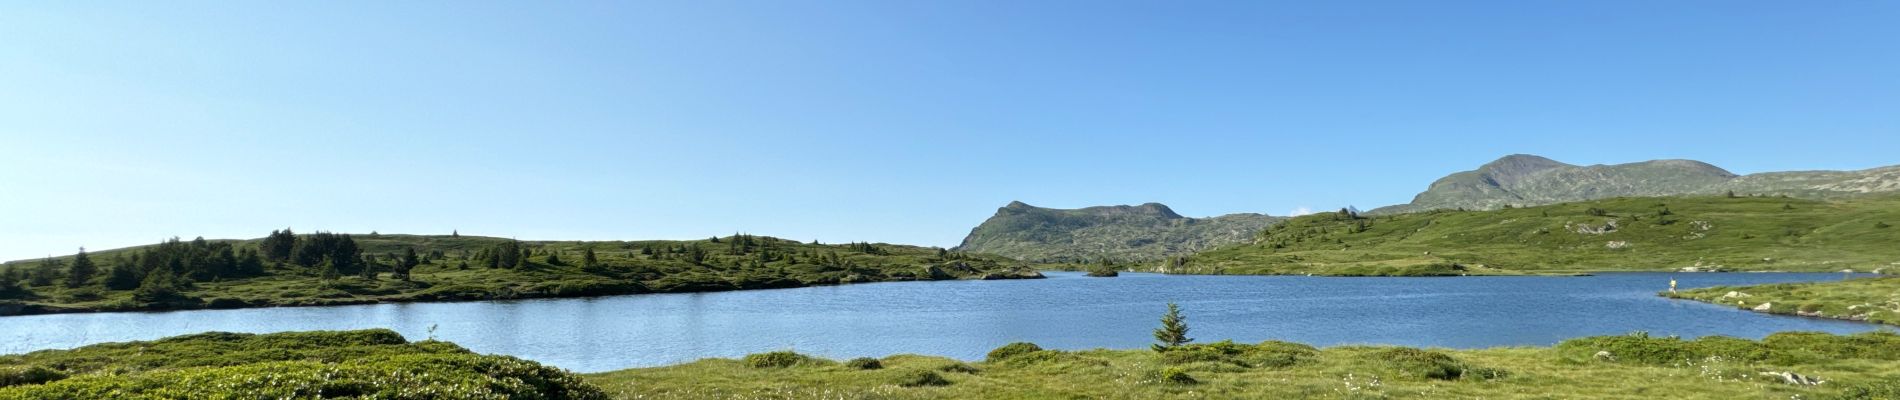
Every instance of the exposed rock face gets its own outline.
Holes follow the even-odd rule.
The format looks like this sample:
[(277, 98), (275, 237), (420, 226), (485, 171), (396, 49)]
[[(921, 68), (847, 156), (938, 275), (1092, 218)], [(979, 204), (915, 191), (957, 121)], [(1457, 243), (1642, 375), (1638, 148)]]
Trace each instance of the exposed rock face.
[(1187, 218), (1157, 202), (1133, 206), (1102, 206), (1077, 209), (1056, 209), (1036, 207), (1020, 202), (1012, 202), (998, 210), (996, 214), (972, 230), (956, 250), (996, 254), (1026, 260), (1069, 262), (1084, 262), (1104, 258), (1126, 261), (1143, 261), (1184, 254), (1221, 245), (1250, 241), (1261, 229), (1284, 218), (1256, 214), (1237, 214), (1208, 218)]
[(1716, 195), (1733, 192), (1739, 195), (1784, 195), (1806, 198), (1835, 198), (1870, 194), (1900, 192), (1900, 165), (1857, 171), (1820, 171), (1778, 172), (1738, 175), (1710, 164), (1691, 160), (1658, 160), (1612, 165), (1576, 166), (1537, 156), (1520, 154), (1507, 156), (1469, 171), (1455, 173), (1433, 182), (1427, 190), (1417, 195), (1411, 203), (1379, 208), (1369, 213), (1398, 213), (1442, 209), (1490, 210), (1508, 205), (1527, 206), (1628, 196)]

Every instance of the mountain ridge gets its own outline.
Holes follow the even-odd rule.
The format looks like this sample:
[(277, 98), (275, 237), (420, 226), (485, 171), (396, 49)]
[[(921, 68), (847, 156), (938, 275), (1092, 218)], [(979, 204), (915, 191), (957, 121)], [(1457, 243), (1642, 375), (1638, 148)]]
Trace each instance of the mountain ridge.
[(1690, 159), (1663, 159), (1615, 164), (1574, 165), (1531, 154), (1510, 154), (1471, 170), (1452, 173), (1433, 182), (1409, 203), (1376, 208), (1368, 214), (1392, 214), (1444, 209), (1487, 210), (1622, 197), (1737, 194), (1742, 195), (1777, 195), (1813, 199), (1829, 199), (1900, 191), (1900, 165), (1852, 171), (1791, 171), (1736, 174), (1713, 164)]

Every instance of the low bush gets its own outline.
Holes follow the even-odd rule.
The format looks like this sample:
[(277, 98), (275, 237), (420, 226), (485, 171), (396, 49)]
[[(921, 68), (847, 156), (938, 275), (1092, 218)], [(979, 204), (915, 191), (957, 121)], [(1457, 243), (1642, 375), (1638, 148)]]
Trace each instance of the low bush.
[(1014, 342), (994, 349), (987, 354), (985, 362), (998, 362), (1016, 356), (1044, 350), (1036, 344), (1025, 342)]
[(883, 368), (880, 360), (874, 358), (864, 357), (860, 357), (849, 360), (845, 364), (845, 366), (852, 369), (863, 370), (874, 370)]
[(68, 374), (40, 366), (30, 366), (28, 367), (10, 367), (0, 368), (0, 388), (11, 386), (41, 384), (67, 378)]
[(810, 362), (812, 359), (808, 356), (789, 351), (778, 351), (772, 352), (747, 355), (743, 358), (746, 365), (753, 368), (786, 368)]
[(1169, 367), (1162, 370), (1159, 375), (1159, 380), (1167, 383), (1188, 385), (1200, 383), (1183, 369), (1179, 367)]
[(938, 371), (954, 373), (976, 374), (980, 371), (974, 367), (964, 363), (951, 363), (938, 368)]
[(910, 370), (899, 373), (895, 382), (898, 386), (911, 387), (940, 386), (950, 385), (952, 383), (935, 372), (926, 370)]
[(1391, 348), (1369, 354), (1374, 359), (1404, 376), (1440, 380), (1456, 380), (1469, 378), (1480, 379), (1492, 379), (1503, 378), (1509, 374), (1503, 369), (1475, 367), (1444, 353), (1411, 348)]

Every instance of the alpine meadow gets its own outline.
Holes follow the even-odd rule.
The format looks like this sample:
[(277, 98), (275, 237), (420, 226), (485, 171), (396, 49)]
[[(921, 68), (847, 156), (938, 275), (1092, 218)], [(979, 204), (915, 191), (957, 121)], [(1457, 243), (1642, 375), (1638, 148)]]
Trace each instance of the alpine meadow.
[(1105, 1), (495, 2), (0, 2), (0, 173), (0, 400), (300, 400), (1519, 399), (1900, 400), (1900, 112), (1900, 2), (1390, 1), (1338, 2)]

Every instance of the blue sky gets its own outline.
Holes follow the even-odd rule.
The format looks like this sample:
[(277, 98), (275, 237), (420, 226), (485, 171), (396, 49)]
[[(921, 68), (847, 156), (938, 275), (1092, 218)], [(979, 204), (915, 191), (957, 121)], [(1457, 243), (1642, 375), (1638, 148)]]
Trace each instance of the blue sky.
[(461, 233), (540, 239), (699, 238), (741, 231), (800, 239), (954, 245), (975, 225), (1012, 199), (1054, 208), (1161, 201), (1190, 216), (1403, 203), (1434, 179), (1512, 153), (1533, 153), (1580, 165), (1691, 157), (1742, 173), (1798, 169), (1858, 169), (1900, 162), (1900, 3), (1723, 1), (1431, 2), (774, 1), (586, 2), (33, 2), (0, 6), (0, 260), (148, 243), (172, 236), (248, 239), (282, 227), (350, 232)]

